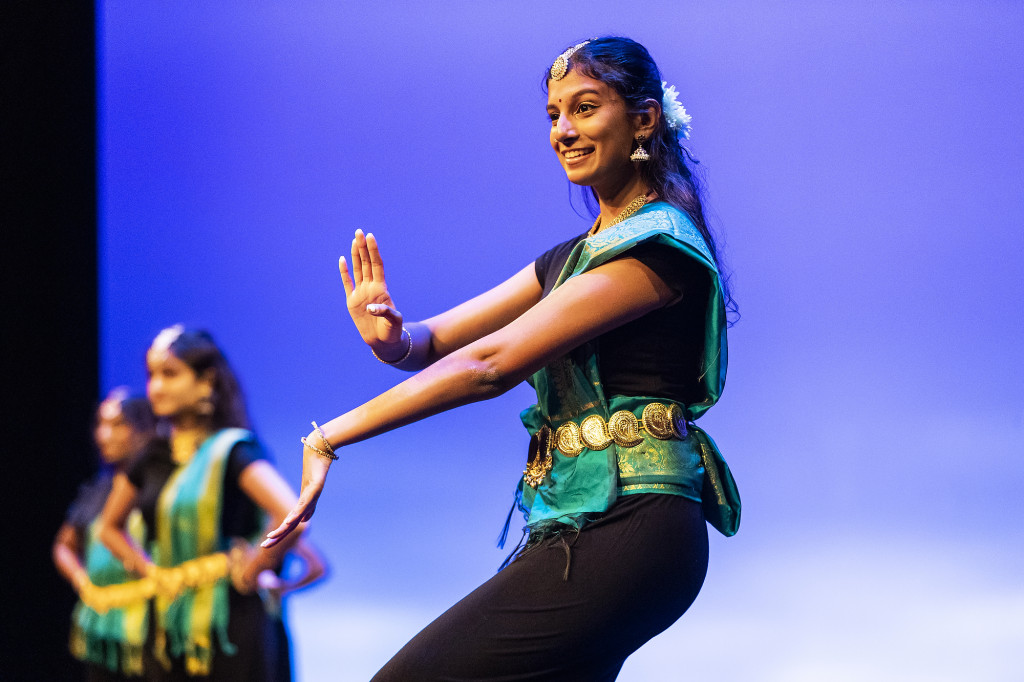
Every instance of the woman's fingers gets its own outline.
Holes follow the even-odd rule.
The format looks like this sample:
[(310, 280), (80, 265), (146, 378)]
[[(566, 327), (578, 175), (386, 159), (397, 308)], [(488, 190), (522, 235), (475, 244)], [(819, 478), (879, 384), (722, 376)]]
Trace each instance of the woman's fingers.
[(280, 526), (269, 533), (261, 544), (262, 548), (271, 548), (277, 544), (292, 531), (299, 522), (298, 517), (295, 516), (297, 510), (293, 510), (284, 520)]
[[(352, 289), (365, 282), (379, 282), (381, 286), (385, 284), (383, 265), (376, 239), (373, 234), (365, 235), (362, 230), (356, 230), (351, 247), (351, 264), (346, 264), (344, 258), (339, 260), (339, 267), (343, 280), (346, 284), (346, 293), (350, 293)], [(350, 266), (351, 274), (347, 273)]]
[(261, 543), (261, 547), (268, 548), (272, 547), (289, 535), (299, 524), (310, 519), (315, 509), (315, 502), (310, 506), (310, 500), (306, 500), (300, 497), (296, 505), (288, 514), (277, 528), (267, 534), (266, 539)]
[(360, 270), (363, 280), (372, 281), (374, 275), (369, 251), (366, 238), (362, 230), (356, 230), (355, 235), (360, 261)]
[(351, 259), (350, 264), (353, 280), (355, 285), (359, 285), (362, 281), (361, 260), (359, 256), (359, 249), (356, 238), (353, 238), (351, 245)]
[(383, 318), (391, 324), (400, 326), (402, 318), (398, 311), (391, 307), (383, 304), (370, 304), (365, 307), (367, 311), (371, 316)]
[(343, 256), (339, 258), (339, 269), (344, 289), (347, 296), (351, 295), (355, 286), (351, 276), (349, 273), (345, 257)]
[(379, 252), (379, 248), (374, 235), (371, 233), (366, 236), (366, 241), (372, 276), (374, 280), (379, 282), (383, 285), (385, 282), (384, 272), (382, 260)]

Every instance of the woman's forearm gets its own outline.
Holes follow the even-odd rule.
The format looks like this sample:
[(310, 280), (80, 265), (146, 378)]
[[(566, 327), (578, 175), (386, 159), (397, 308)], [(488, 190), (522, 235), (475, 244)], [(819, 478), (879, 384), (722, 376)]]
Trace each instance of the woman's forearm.
[(52, 549), (52, 555), (55, 566), (61, 574), (77, 591), (84, 582), (88, 581), (88, 574), (81, 560), (80, 554), (77, 548), (80, 544), (77, 537), (77, 531), (67, 524), (59, 530)]
[[(452, 351), (419, 373), (370, 401), (323, 425), (323, 429), (332, 446), (347, 445), (456, 407), (498, 396), (520, 383), (537, 370), (585, 342), (670, 302), (675, 294), (645, 266), (632, 259), (612, 260), (589, 273), (569, 279), (556, 291), (496, 331)], [(451, 327), (453, 348), (461, 341), (458, 326)], [(446, 329), (440, 316), (430, 321), (431, 328)], [(481, 328), (479, 324), (471, 324), (460, 329)], [(444, 346), (444, 339), (435, 339), (435, 345)], [(317, 442), (314, 432), (311, 442)]]
[[(459, 406), (495, 397), (508, 390), (523, 378), (510, 383), (494, 362), (495, 353), (484, 340), (442, 358), (419, 373), (366, 403), (322, 425), (323, 431), (333, 446), (338, 447), (354, 443)], [(313, 443), (318, 437), (315, 432), (309, 435)]]
[(124, 473), (118, 473), (114, 478), (113, 485), (101, 515), (99, 539), (129, 571), (141, 575), (145, 575), (152, 563), (150, 558), (128, 533), (126, 528), (128, 517), (135, 505), (137, 492)]

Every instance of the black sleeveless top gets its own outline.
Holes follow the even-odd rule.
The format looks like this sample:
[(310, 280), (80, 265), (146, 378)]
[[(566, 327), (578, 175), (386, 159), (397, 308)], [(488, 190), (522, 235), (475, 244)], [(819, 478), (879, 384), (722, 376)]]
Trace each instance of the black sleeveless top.
[[(704, 390), (699, 381), (700, 361), (704, 343), (705, 313), (709, 291), (708, 277), (704, 268), (693, 259), (673, 249), (656, 244), (640, 244), (619, 257), (637, 259), (650, 269), (675, 292), (682, 292), (682, 298), (665, 307), (652, 312), (597, 337), (599, 370), (606, 396), (623, 395), (659, 397), (687, 404), (704, 400)], [(550, 293), (572, 249), (587, 234), (581, 234), (557, 245), (537, 258), (535, 262), (535, 271), (545, 297)]]

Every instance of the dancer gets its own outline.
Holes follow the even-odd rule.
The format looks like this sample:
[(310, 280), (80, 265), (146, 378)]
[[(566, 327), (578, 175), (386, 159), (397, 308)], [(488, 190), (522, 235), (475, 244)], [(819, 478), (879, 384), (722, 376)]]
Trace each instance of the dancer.
[(553, 247), (505, 283), (449, 311), (417, 324), (404, 323), (388, 290), (376, 238), (357, 231), (349, 263), (340, 264), (349, 313), (363, 339), (381, 361), (419, 373), (385, 393), (319, 427), (305, 437), (303, 481), (299, 504), (264, 543), (270, 547), (313, 514), (332, 460), (344, 456), (344, 446), (463, 404), (493, 397), (528, 379), (537, 392), (537, 403), (521, 415), (531, 435), (530, 455), (516, 494), (530, 534), (524, 550), (501, 571), (421, 631), (377, 675), (374, 680), (613, 680), (627, 656), (675, 621), (695, 599), (707, 570), (707, 520), (728, 536), (737, 531), (740, 502), (729, 471), (711, 439), (692, 423), (718, 400), (726, 377), (726, 294), (714, 241), (706, 225), (689, 153), (680, 145), (690, 132), (690, 119), (645, 48), (630, 39), (610, 37), (580, 42), (559, 55), (546, 74), (551, 145), (571, 182), (588, 187), (600, 210), (592, 229)]
[[(86, 679), (91, 681), (140, 679), (142, 672), (142, 652), (147, 626), (147, 603), (144, 598), (118, 608), (108, 608), (98, 588), (125, 583), (132, 579), (123, 566), (99, 541), (99, 517), (110, 490), (115, 473), (122, 473), (133, 457), (142, 451), (154, 434), (154, 418), (146, 398), (131, 397), (127, 388), (120, 387), (111, 391), (98, 407), (94, 432), (94, 439), (101, 458), (101, 467), (96, 476), (82, 487), (56, 537), (53, 548), (54, 564), (81, 597), (72, 614), (71, 651), (86, 666)], [(126, 527), (136, 542), (145, 542), (145, 531), (141, 514), (130, 515)]]
[[(274, 526), (297, 501), (250, 431), (241, 389), (225, 357), (207, 332), (175, 326), (161, 331), (147, 353), (148, 393), (154, 412), (169, 430), (168, 437), (154, 440), (142, 457), (125, 473), (117, 476), (103, 514), (101, 537), (110, 550), (152, 590), (153, 604), (150, 632), (151, 666), (158, 679), (177, 680), (198, 677), (217, 680), (280, 680), (283, 629), (268, 616), (257, 591), (260, 572), (278, 567), (287, 545), (260, 551), (247, 544), (261, 534), (267, 520)], [(131, 509), (138, 507), (151, 531), (148, 552), (125, 531)]]

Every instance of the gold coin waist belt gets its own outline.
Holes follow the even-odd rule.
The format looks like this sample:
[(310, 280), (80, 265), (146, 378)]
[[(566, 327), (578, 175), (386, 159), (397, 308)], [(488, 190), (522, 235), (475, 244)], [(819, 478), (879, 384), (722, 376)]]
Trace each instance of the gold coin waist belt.
[(639, 419), (630, 410), (621, 410), (614, 413), (606, 420), (600, 415), (590, 415), (578, 423), (571, 421), (564, 423), (554, 430), (545, 425), (535, 433), (531, 439), (527, 468), (523, 471), (525, 483), (536, 489), (551, 470), (553, 465), (552, 452), (556, 450), (566, 457), (576, 457), (586, 448), (593, 450), (603, 450), (613, 443), (623, 447), (633, 447), (643, 442), (644, 438), (642, 431), (659, 440), (684, 439), (687, 434), (685, 414), (678, 404), (672, 403), (667, 405), (653, 401), (645, 406)]

